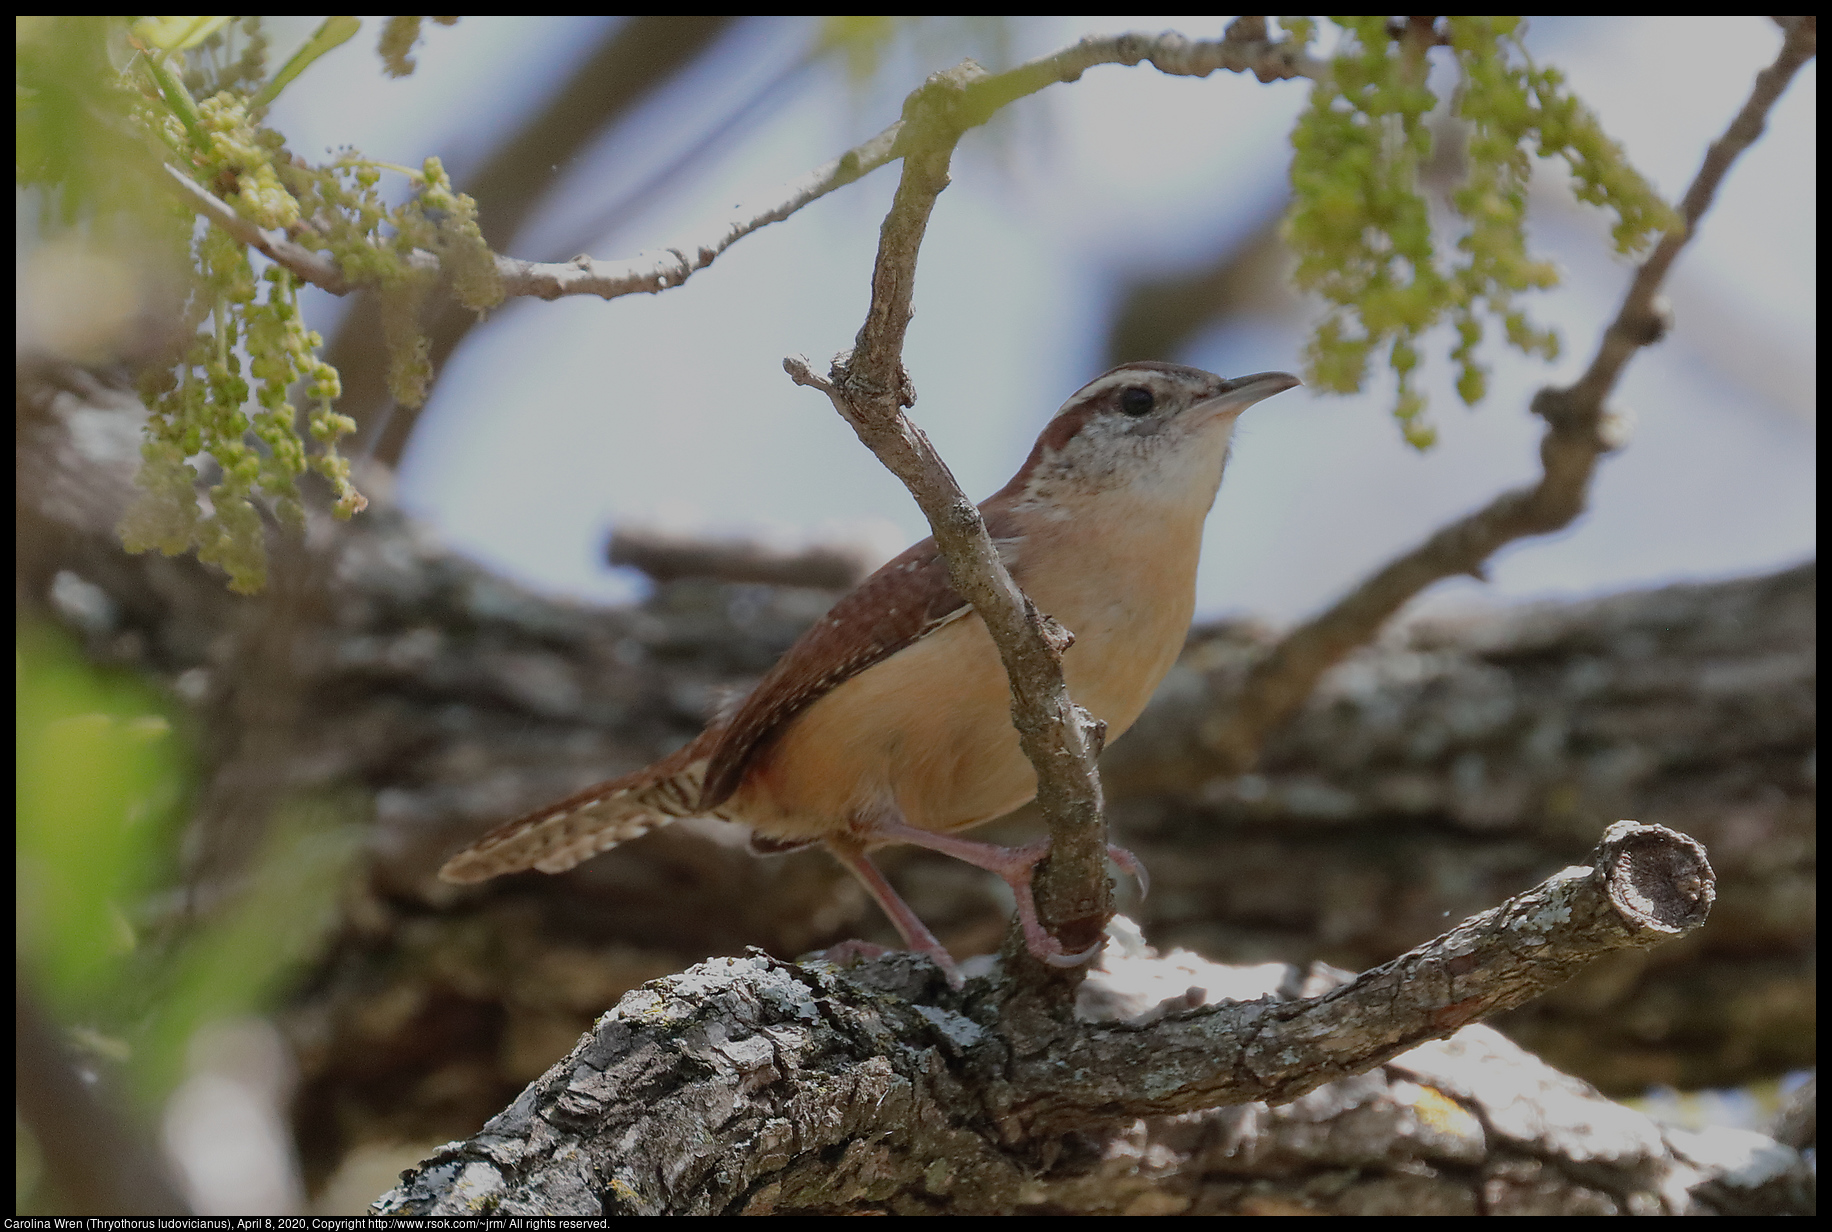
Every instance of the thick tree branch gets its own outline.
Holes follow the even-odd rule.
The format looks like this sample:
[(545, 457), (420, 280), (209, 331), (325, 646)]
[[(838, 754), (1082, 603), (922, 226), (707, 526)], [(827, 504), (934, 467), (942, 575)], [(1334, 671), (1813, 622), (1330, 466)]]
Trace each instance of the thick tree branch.
[(1026, 1184), (1048, 1186), (1066, 1130), (1259, 1100), (1287, 1102), (1543, 992), (1604, 952), (1652, 945), (1698, 928), (1713, 901), (1712, 874), (1697, 843), (1657, 826), (1615, 825), (1585, 868), (1572, 869), (1381, 968), (1314, 995), (1281, 1000), (1302, 986), (1207, 1006), (1199, 987), (1119, 1022), (1087, 1000), (1079, 1019), (1032, 1020), (1029, 1031), (1007, 1031), (1008, 980), (994, 976), (956, 993), (905, 954), (863, 964), (852, 972), (780, 963), (763, 955), (715, 961), (632, 992), (577, 1047), (472, 1139), (444, 1147), (376, 1205), (386, 1213), (704, 1213), (861, 1208), (921, 1195), (968, 1200), (977, 1209), (1017, 1206)]
[(1285, 1102), (1328, 1082), (1357, 1074), (1427, 1040), (1532, 1000), (1608, 952), (1649, 947), (1701, 927), (1715, 898), (1715, 881), (1701, 844), (1672, 830), (1622, 821), (1608, 830), (1587, 867), (1570, 867), (1538, 886), (1324, 995), (1276, 1005), (1253, 1002), (1170, 1019), (1149, 1029), (1092, 1031), (1013, 1066), (1009, 1098), (1013, 1111), (1041, 1127), (1078, 1123), (1093, 1109), (1111, 1106), (1127, 1115), (1173, 1114), (1248, 1100)]
[(866, 578), (878, 562), (871, 551), (862, 545), (812, 543), (790, 550), (746, 537), (709, 539), (627, 524), (619, 526), (610, 537), (606, 555), (609, 565), (637, 568), (659, 584), (686, 578), (713, 579), (730, 583), (752, 583), (845, 591)]
[[(532, 262), (499, 255), (496, 260), (506, 295), (555, 299), (576, 294), (609, 298), (668, 290), (709, 265), (735, 242), (904, 155), (902, 119), (869, 139), (785, 187), (766, 201), (735, 205), (715, 236), (681, 242), (619, 261), (602, 261), (583, 255), (566, 262)], [(1133, 66), (1146, 61), (1168, 75), (1204, 77), (1220, 69), (1254, 72), (1263, 82), (1318, 74), (1322, 67), (1289, 41), (1268, 41), (1263, 19), (1240, 19), (1222, 40), (1191, 40), (1175, 32), (1085, 38), (1073, 46), (997, 75), (981, 74), (961, 95), (956, 119), (961, 131), (985, 123), (1001, 107), (1056, 83), (1076, 81), (1088, 68), (1103, 64)], [(340, 296), (353, 289), (333, 262), (278, 235), (263, 231), (176, 169), (167, 168), (181, 181), (192, 208), (306, 281)], [(435, 254), (415, 252), (413, 261), (437, 266)]]
[(1440, 580), (1466, 573), (1481, 578), (1484, 562), (1508, 542), (1560, 530), (1582, 513), (1597, 460), (1615, 446), (1605, 405), (1631, 355), (1663, 338), (1667, 328), (1657, 295), (1675, 257), (1694, 234), (1732, 162), (1762, 134), (1766, 116), (1797, 70), (1816, 53), (1816, 21), (1809, 17), (1786, 26), (1783, 46), (1774, 63), (1758, 75), (1750, 96), (1723, 136), (1714, 142), (1681, 204), (1684, 227), (1666, 234), (1636, 274), (1586, 373), (1567, 389), (1540, 389), (1530, 408), (1549, 424), (1541, 448), (1543, 475), (1535, 485), (1503, 493), (1486, 506), (1438, 530), (1423, 543), (1389, 563), (1326, 611), (1290, 633), (1253, 671), (1234, 716), (1211, 733), (1212, 749), (1238, 773), (1252, 767), (1267, 735), (1295, 713), (1323, 673), (1369, 639), (1410, 599)]

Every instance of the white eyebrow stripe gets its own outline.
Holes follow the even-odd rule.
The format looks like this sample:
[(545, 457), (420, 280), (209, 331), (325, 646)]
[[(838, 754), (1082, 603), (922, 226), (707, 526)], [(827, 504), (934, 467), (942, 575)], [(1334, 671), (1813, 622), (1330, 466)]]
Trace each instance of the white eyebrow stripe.
[(1140, 385), (1162, 391), (1167, 384), (1181, 391), (1191, 391), (1194, 387), (1192, 382), (1176, 373), (1157, 368), (1122, 368), (1105, 374), (1079, 389), (1057, 411), (1058, 416), (1074, 408), (1095, 401), (1114, 389)]
[(1127, 372), (1109, 373), (1078, 390), (1064, 406), (1094, 399), (1112, 389), (1139, 383), (1139, 375)]

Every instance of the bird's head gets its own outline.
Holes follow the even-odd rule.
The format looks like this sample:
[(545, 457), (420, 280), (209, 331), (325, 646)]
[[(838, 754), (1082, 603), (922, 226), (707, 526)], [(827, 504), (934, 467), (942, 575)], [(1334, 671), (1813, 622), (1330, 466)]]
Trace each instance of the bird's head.
[(1043, 430), (1028, 460), (999, 496), (1008, 499), (1014, 509), (1069, 516), (1077, 503), (1110, 492), (1144, 502), (1199, 503), (1205, 512), (1218, 487), (1234, 422), (1242, 411), (1263, 399), (1301, 384), (1296, 377), (1277, 371), (1229, 379), (1196, 368), (1159, 362), (1136, 362), (1117, 367), (1090, 381), (1067, 400)]

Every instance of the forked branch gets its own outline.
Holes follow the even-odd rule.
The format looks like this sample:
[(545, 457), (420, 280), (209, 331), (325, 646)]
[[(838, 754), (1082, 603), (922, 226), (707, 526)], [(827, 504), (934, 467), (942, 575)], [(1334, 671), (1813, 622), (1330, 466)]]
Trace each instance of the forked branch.
[(1320, 677), (1375, 634), (1406, 602), (1440, 580), (1464, 574), (1482, 577), (1485, 562), (1506, 543), (1563, 529), (1583, 511), (1598, 459), (1619, 443), (1606, 405), (1629, 359), (1641, 348), (1659, 341), (1668, 329), (1658, 294), (1675, 258), (1695, 233), (1729, 167), (1763, 132), (1767, 115), (1799, 68), (1816, 54), (1816, 18), (1778, 19), (1786, 35), (1777, 59), (1758, 75), (1749, 98), (1724, 134), (1711, 146), (1680, 207), (1685, 227), (1666, 234), (1637, 271), (1585, 374), (1567, 389), (1543, 388), (1532, 399), (1531, 410), (1549, 424), (1541, 446), (1543, 473), (1536, 484), (1500, 494), (1487, 505), (1439, 529), (1418, 546), (1388, 563), (1324, 612), (1291, 632), (1251, 671), (1233, 716), (1203, 737), (1222, 765), (1239, 774), (1251, 768), (1267, 736), (1293, 715), (1311, 693)]

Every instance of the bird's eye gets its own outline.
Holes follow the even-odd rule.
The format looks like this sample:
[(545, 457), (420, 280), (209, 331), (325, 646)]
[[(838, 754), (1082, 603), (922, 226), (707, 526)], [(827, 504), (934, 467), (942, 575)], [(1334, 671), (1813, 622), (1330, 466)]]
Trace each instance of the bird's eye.
[(1143, 416), (1153, 409), (1155, 402), (1154, 394), (1144, 387), (1135, 386), (1124, 388), (1119, 397), (1119, 408), (1125, 413), (1132, 416)]

